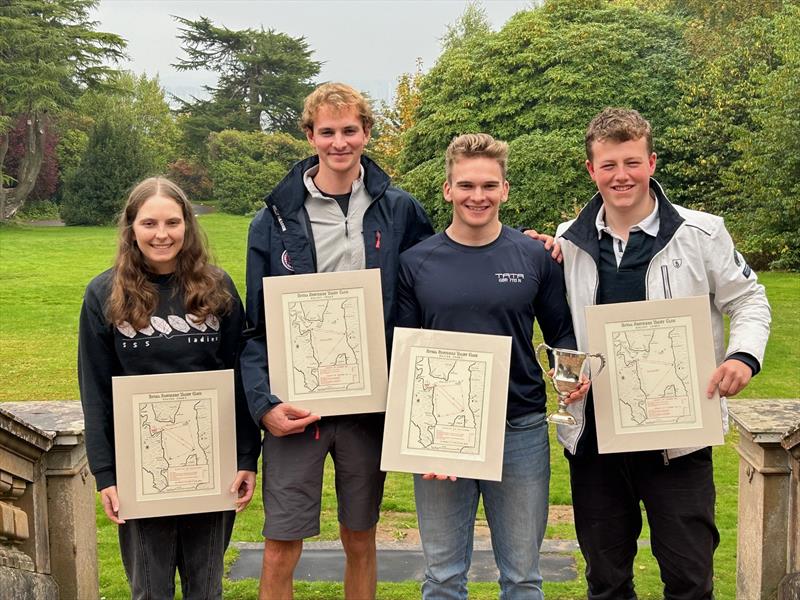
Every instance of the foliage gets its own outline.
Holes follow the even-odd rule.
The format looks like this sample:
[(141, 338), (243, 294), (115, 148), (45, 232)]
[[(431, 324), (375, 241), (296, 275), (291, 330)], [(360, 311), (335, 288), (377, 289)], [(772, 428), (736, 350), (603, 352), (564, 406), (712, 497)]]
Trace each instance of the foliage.
[(180, 122), (185, 131), (188, 143), (200, 154), (209, 133), (231, 128), (253, 131), (287, 132), (298, 136), (297, 126), (304, 97), (313, 89), (313, 80), (319, 72), (321, 63), (311, 59), (312, 51), (304, 37), (296, 38), (274, 30), (254, 29), (233, 30), (215, 25), (205, 16), (195, 20), (176, 17), (180, 25), (179, 35), (186, 58), (181, 59), (175, 66), (180, 70), (210, 69), (220, 74), (216, 87), (205, 87), (212, 99), (183, 101), (181, 111), (184, 117)]
[[(51, 126), (46, 126), (42, 141), (42, 162), (34, 186), (31, 190), (28, 199), (28, 203), (36, 203), (48, 200), (54, 193), (58, 184), (59, 163), (56, 152), (56, 147), (59, 142), (58, 136)], [(4, 167), (10, 177), (17, 179), (20, 173), (20, 169), (26, 155), (27, 129), (26, 125), (27, 115), (20, 115), (13, 129), (8, 131), (8, 150)]]
[[(95, 31), (96, 23), (90, 20), (90, 11), (98, 4), (96, 0), (16, 0), (0, 3), (0, 62), (0, 219), (9, 218), (22, 207), (35, 185), (43, 160), (45, 132), (49, 124), (48, 118), (71, 106), (83, 88), (101, 86), (112, 69), (104, 65), (121, 57), (124, 40), (118, 36)], [(6, 188), (7, 180), (3, 173), (8, 143), (7, 130), (19, 115), (26, 115), (25, 152), (20, 161), (14, 187)]]
[(457, 47), (461, 45), (470, 38), (487, 34), (492, 31), (486, 10), (478, 0), (471, 0), (467, 5), (463, 13), (454, 23), (447, 26), (445, 33), (440, 40), (442, 50), (449, 50)]
[(262, 199), (282, 178), (293, 163), (308, 154), (308, 144), (284, 133), (267, 134), (259, 132), (245, 132), (230, 130), (211, 134), (208, 146), (209, 171), (214, 187), (214, 194), (223, 211), (238, 214), (245, 214), (260, 208), (263, 204)]
[(800, 242), (796, 234), (799, 226), (796, 145), (800, 124), (796, 107), (800, 89), (800, 66), (797, 59), (797, 6), (789, 2), (748, 3), (736, 0), (712, 20), (706, 15), (701, 4), (695, 7), (702, 18), (690, 22), (686, 35), (693, 57), (689, 74), (678, 86), (683, 95), (674, 110), (676, 125), (665, 130), (664, 142), (674, 153), (664, 168), (670, 182), (672, 200), (682, 204), (724, 215), (741, 249), (756, 268), (800, 269)]
[(622, 104), (642, 111), (657, 129), (668, 126), (674, 117), (667, 110), (680, 99), (675, 83), (684, 77), (688, 51), (682, 39), (682, 20), (674, 16), (641, 10), (628, 3), (610, 3), (599, 0), (552, 0), (541, 7), (514, 15), (498, 33), (481, 29), (445, 50), (429, 73), (424, 76), (419, 87), (420, 102), (414, 123), (406, 133), (400, 159), (401, 182), (413, 186), (429, 208), (434, 205), (435, 219), (441, 228), (439, 193), (422, 181), (420, 175), (430, 173), (430, 161), (442, 154), (452, 137), (465, 132), (484, 131), (511, 143), (509, 178), (513, 193), (503, 216), (512, 224), (547, 229), (588, 199), (593, 189), (582, 165), (582, 135), (589, 120), (605, 106)]
[(78, 166), (65, 183), (64, 195), (61, 211), (62, 218), (67, 225), (98, 225), (111, 223), (122, 209), (129, 189), (145, 176), (154, 173), (154, 164), (146, 152), (141, 134), (126, 123), (103, 118), (95, 124), (90, 134), (87, 148)]
[(196, 202), (211, 199), (213, 194), (213, 184), (209, 176), (207, 168), (196, 160), (193, 160), (181, 158), (170, 164), (167, 170), (167, 176), (183, 190), (192, 202)]
[(139, 135), (143, 146), (141, 150), (152, 163), (154, 170), (165, 172), (168, 164), (177, 159), (177, 147), (180, 133), (158, 78), (148, 78), (146, 74), (138, 75), (128, 72), (119, 72), (109, 80), (110, 88), (88, 91), (79, 100), (75, 109), (81, 118), (75, 120), (74, 127), (87, 133), (95, 123), (101, 120), (116, 121), (120, 126), (125, 125), (135, 130)]
[(785, 10), (770, 19), (770, 41), (775, 53), (777, 66), (764, 76), (760, 94), (751, 105), (749, 113), (754, 126), (752, 134), (741, 137), (737, 145), (742, 155), (722, 176), (722, 183), (731, 195), (739, 196), (741, 204), (733, 226), (745, 241), (742, 248), (754, 264), (777, 269), (800, 270), (800, 241), (797, 236), (800, 229), (800, 6), (787, 6)]
[(509, 142), (519, 136), (534, 131), (583, 130), (593, 115), (605, 106), (618, 104), (624, 98), (626, 105), (643, 110), (658, 128), (666, 119), (665, 108), (676, 102), (675, 81), (682, 76), (686, 53), (680, 38), (680, 21), (673, 17), (641, 11), (627, 5), (585, 0), (560, 0), (547, 3), (542, 8), (516, 14), (499, 32), (472, 36), (461, 45), (445, 51), (423, 80), (420, 89), (422, 97), (417, 123), (409, 132), (407, 146), (403, 152), (401, 168), (405, 171), (443, 151), (453, 136), (470, 131), (486, 131)]
[(415, 73), (403, 73), (398, 79), (394, 100), (390, 107), (384, 100), (375, 113), (376, 120), (369, 149), (371, 155), (391, 177), (395, 178), (398, 174), (397, 168), (404, 141), (404, 134), (415, 122), (415, 115), (420, 103), (419, 85), (423, 77), (421, 59), (417, 59)]

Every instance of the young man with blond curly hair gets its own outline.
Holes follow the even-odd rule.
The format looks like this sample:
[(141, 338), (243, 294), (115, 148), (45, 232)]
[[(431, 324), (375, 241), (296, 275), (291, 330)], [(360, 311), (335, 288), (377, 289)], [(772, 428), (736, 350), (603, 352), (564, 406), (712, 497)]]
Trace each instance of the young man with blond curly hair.
[(385, 475), (379, 469), (384, 414), (372, 414), (319, 417), (279, 399), (270, 390), (267, 363), (262, 278), (270, 276), (380, 268), (387, 340), (390, 345), (395, 313), (395, 292), (400, 253), (434, 232), (421, 205), (407, 193), (393, 186), (387, 174), (363, 153), (370, 137), (374, 119), (370, 106), (360, 92), (344, 84), (330, 83), (319, 86), (306, 100), (301, 124), (316, 155), (297, 163), (265, 199), (266, 206), (257, 213), (249, 229), (247, 264), (247, 315), (252, 327), (242, 355), (242, 372), (248, 403), (254, 420), (265, 430), (263, 448), (263, 491), (265, 514), (265, 541), (260, 598), (292, 598), (293, 573), (301, 555), (303, 539), (319, 534), (321, 491), (326, 455), (331, 454), (334, 463), (340, 535), (346, 556), (344, 584), (346, 598), (362, 600), (376, 596), (376, 554), (375, 537)]

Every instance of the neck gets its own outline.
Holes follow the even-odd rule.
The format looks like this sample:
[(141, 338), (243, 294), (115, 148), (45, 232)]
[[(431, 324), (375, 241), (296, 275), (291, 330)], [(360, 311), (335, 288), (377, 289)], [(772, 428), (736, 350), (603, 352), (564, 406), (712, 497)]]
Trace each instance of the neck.
[(355, 165), (353, 169), (343, 172), (334, 171), (327, 168), (321, 162), (318, 172), (314, 175), (313, 180), (318, 189), (330, 194), (345, 194), (351, 192), (353, 183), (360, 176), (360, 163)]
[(446, 233), (453, 241), (466, 246), (484, 246), (494, 241), (499, 237), (502, 230), (502, 224), (499, 220), (479, 228), (475, 228), (461, 225), (454, 222), (446, 229)]
[(627, 242), (630, 229), (638, 224), (648, 216), (653, 210), (655, 206), (655, 200), (652, 196), (648, 195), (648, 201), (634, 211), (618, 211), (608, 206), (605, 207), (605, 223), (614, 233)]

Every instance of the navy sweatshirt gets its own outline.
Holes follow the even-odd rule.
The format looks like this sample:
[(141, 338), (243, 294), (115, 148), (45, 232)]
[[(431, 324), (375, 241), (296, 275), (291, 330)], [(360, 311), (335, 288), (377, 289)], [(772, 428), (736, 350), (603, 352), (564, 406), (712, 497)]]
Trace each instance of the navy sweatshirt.
[[(244, 319), (244, 309), (232, 280), (225, 273), (224, 283), (235, 298), (231, 313), (220, 317), (211, 316), (202, 323), (195, 322), (187, 315), (171, 275), (152, 275), (151, 280), (156, 284), (159, 295), (159, 305), (148, 326), (138, 331), (126, 323), (119, 326), (110, 325), (106, 317), (106, 305), (111, 289), (113, 271), (109, 270), (92, 279), (86, 290), (80, 315), (78, 357), (79, 387), (84, 414), (87, 454), (91, 471), (96, 479), (98, 491), (116, 484), (112, 389), (112, 376), (172, 373), (229, 369), (235, 367)], [(236, 416), (238, 469), (255, 471), (260, 450), (260, 432), (250, 418), (237, 373), (236, 398)]]
[(575, 349), (576, 345), (561, 268), (550, 256), (543, 244), (503, 225), (500, 236), (490, 244), (478, 247), (461, 245), (442, 232), (418, 244), (401, 255), (398, 295), (398, 326), (512, 336), (512, 344), (507, 413), (509, 420), (521, 415), (545, 411), (545, 387), (541, 370), (535, 359), (532, 343), (534, 319), (538, 321), (546, 342), (553, 347)]

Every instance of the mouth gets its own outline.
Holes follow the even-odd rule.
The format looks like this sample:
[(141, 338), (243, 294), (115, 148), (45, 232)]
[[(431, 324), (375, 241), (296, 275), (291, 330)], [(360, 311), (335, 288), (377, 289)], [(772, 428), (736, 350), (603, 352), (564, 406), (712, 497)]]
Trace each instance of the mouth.
[(486, 205), (465, 205), (465, 208), (472, 212), (480, 213), (489, 210), (490, 206)]
[(172, 248), (173, 244), (169, 243), (170, 244), (150, 244), (151, 248), (155, 249), (156, 250), (167, 250), (171, 248)]
[(611, 186), (611, 187), (613, 191), (623, 193), (629, 191), (635, 187), (634, 185), (630, 184), (628, 185), (621, 185)]

